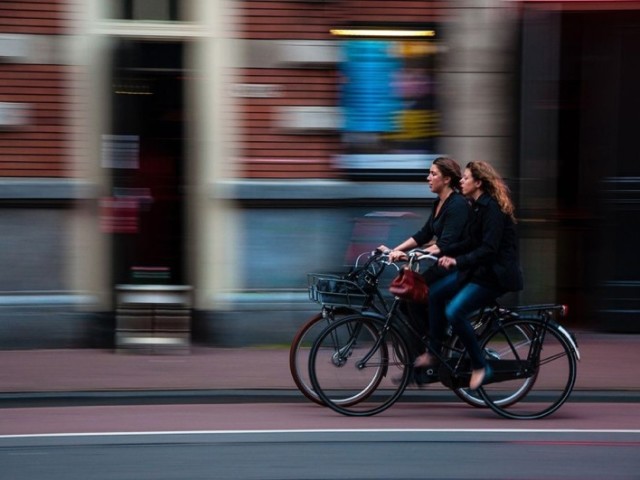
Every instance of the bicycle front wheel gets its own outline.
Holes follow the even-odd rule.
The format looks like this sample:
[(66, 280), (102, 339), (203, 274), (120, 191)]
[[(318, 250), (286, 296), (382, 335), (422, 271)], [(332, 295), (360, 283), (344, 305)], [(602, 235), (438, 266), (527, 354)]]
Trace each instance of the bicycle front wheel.
[(312, 347), (309, 358), (309, 373), (313, 389), (324, 403), (335, 411), (345, 415), (356, 416), (365, 416), (377, 414), (390, 407), (401, 395), (408, 382), (410, 370), (410, 360), (406, 343), (395, 330), (389, 330), (382, 339), (377, 328), (382, 325), (370, 318), (359, 315), (353, 315), (336, 321), (322, 332)]
[[(501, 416), (512, 419), (537, 419), (545, 417), (553, 413), (567, 400), (575, 384), (577, 369), (577, 360), (574, 350), (567, 338), (554, 324), (545, 322), (538, 318), (531, 318), (507, 321), (487, 338), (483, 345), (484, 351), (492, 351), (492, 357), (488, 361), (493, 369), (493, 378), (478, 391), (490, 408)], [(521, 391), (525, 395), (520, 395), (512, 401), (503, 401), (515, 391)]]
[[(304, 323), (296, 333), (292, 341), (289, 352), (289, 364), (290, 372), (295, 383), (301, 393), (310, 400), (320, 405), (324, 404), (312, 387), (308, 372), (309, 358), (309, 354), (313, 343), (324, 329), (330, 325), (335, 320), (349, 314), (353, 315), (355, 312), (344, 309), (338, 310), (329, 310), (316, 314)], [(363, 396), (355, 396), (351, 401), (357, 401), (361, 400)]]

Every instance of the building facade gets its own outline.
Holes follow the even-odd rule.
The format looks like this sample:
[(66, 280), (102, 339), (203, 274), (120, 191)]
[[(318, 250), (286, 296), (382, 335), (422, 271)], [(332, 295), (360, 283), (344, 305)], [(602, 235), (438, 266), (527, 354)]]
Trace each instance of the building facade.
[[(608, 244), (605, 255), (585, 239), (582, 233), (603, 234), (593, 209), (578, 215), (573, 207), (590, 198), (589, 187), (611, 195), (609, 212), (629, 216), (636, 198), (621, 186), (633, 184), (633, 162), (617, 162), (620, 171), (596, 186), (585, 172), (577, 186), (565, 189), (576, 167), (587, 172), (596, 165), (585, 152), (615, 143), (627, 157), (624, 129), (596, 140), (587, 128), (576, 137), (574, 118), (595, 122), (569, 88), (586, 55), (597, 51), (597, 44), (575, 42), (591, 24), (585, 5), (626, 8), (627, 16), (609, 14), (611, 29), (622, 24), (633, 31), (632, 2), (583, 2), (576, 11), (565, 2), (316, 0), (282, 1), (130, 0), (121, 2), (60, 0), (49, 2), (33, 0), (0, 4), (0, 218), (5, 232), (0, 302), (3, 348), (90, 346), (185, 347), (192, 341), (221, 345), (285, 344), (299, 325), (318, 308), (306, 298), (306, 272), (342, 270), (355, 254), (383, 243), (394, 244), (416, 231), (429, 213), (431, 198), (423, 177), (435, 155), (448, 154), (463, 163), (475, 159), (489, 160), (506, 176), (518, 202), (526, 290), (509, 301), (544, 302), (569, 301), (580, 314), (577, 325), (598, 326), (604, 309), (634, 312), (635, 306), (611, 302), (595, 305), (588, 300), (596, 291), (610, 289), (599, 298), (612, 298), (636, 284), (623, 259), (607, 272), (598, 267), (585, 274), (585, 257), (613, 255), (617, 246)], [(594, 85), (598, 78), (594, 71), (580, 78), (582, 86)], [(616, 325), (628, 330), (629, 314), (620, 314)], [(633, 78), (633, 67), (608, 82)], [(618, 94), (594, 111), (605, 111)], [(614, 232), (622, 223), (612, 219)]]

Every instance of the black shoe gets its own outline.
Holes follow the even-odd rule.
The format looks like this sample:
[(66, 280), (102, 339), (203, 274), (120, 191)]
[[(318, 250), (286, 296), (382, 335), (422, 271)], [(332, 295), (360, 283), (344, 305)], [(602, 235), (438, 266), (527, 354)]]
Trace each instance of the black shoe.
[[(426, 368), (414, 368), (410, 374), (407, 386), (415, 385), (419, 387), (432, 383), (437, 382), (439, 378), (436, 370), (431, 367)], [(396, 376), (391, 379), (392, 383), (395, 385), (399, 385), (403, 376)]]
[(439, 376), (436, 368), (432, 367), (426, 367), (422, 368), (414, 368), (413, 377), (417, 386), (422, 386), (439, 381)]

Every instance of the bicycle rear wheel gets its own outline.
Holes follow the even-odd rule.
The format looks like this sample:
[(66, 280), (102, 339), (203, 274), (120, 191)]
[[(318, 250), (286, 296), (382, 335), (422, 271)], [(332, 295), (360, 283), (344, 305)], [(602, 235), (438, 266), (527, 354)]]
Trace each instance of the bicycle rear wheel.
[[(495, 404), (502, 407), (506, 407), (517, 402), (527, 394), (535, 382), (536, 377), (534, 375), (529, 377), (504, 383), (499, 397), (496, 392), (493, 399)], [(484, 355), (487, 361), (494, 360), (499, 360), (503, 354), (504, 346), (500, 343), (496, 343), (496, 339), (487, 337), (487, 339), (480, 338), (479, 340), (483, 348)], [(467, 404), (476, 407), (486, 407), (487, 405), (479, 391), (466, 388), (459, 388), (453, 390), (456, 395)], [(456, 335), (452, 340), (448, 349), (452, 352), (463, 352), (464, 348)], [(514, 325), (514, 329), (519, 329), (520, 340), (521, 342), (529, 336), (526, 329)]]
[(378, 330), (379, 325), (374, 319), (359, 315), (353, 315), (336, 321), (322, 333), (312, 347), (309, 359), (309, 373), (313, 389), (324, 403), (338, 413), (353, 416), (365, 416), (377, 414), (389, 407), (399, 398), (407, 385), (411, 368), (409, 353), (404, 339), (393, 329), (389, 330), (381, 340)]
[[(303, 324), (301, 328), (297, 331), (292, 341), (289, 352), (289, 364), (290, 372), (295, 383), (302, 394), (310, 400), (320, 405), (324, 404), (312, 387), (308, 372), (309, 358), (309, 354), (314, 341), (316, 340), (322, 331), (338, 318), (356, 313), (347, 309), (337, 309), (319, 313), (313, 316)], [(360, 400), (362, 396), (355, 396), (354, 401)]]
[[(553, 413), (567, 400), (575, 384), (577, 368), (577, 360), (573, 348), (563, 333), (552, 323), (547, 323), (538, 318), (510, 320), (506, 322), (483, 342), (483, 349), (494, 352), (493, 358), (488, 359), (494, 371), (493, 379), (478, 390), (481, 396), (492, 410), (504, 417), (512, 419), (537, 419), (545, 417)], [(529, 382), (524, 395), (520, 395), (512, 401), (503, 401), (515, 391)], [(542, 344), (537, 354), (536, 349)]]

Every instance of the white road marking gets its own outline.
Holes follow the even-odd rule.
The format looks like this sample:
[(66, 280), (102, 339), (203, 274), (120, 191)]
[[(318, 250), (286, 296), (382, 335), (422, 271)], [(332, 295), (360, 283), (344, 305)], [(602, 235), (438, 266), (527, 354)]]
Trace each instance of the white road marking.
[(196, 430), (176, 431), (102, 432), (56, 433), (22, 434), (16, 434), (0, 435), (0, 439), (37, 438), (57, 438), (115, 436), (144, 436), (167, 435), (220, 435), (224, 434), (247, 435), (289, 434), (338, 433), (526, 433), (568, 434), (572, 433), (591, 434), (631, 434), (636, 435), (640, 434), (640, 430), (636, 429), (280, 429), (276, 430)]

